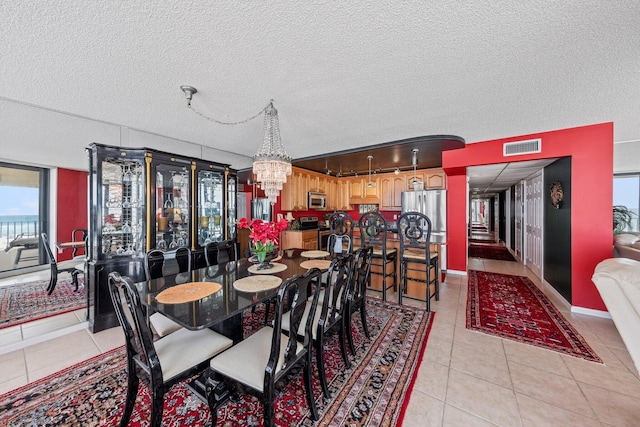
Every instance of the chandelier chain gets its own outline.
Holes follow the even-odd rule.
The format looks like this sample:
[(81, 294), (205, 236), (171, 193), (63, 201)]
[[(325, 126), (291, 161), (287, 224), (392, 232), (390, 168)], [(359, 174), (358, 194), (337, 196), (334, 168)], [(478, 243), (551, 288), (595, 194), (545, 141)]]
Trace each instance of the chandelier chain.
[(188, 106), (192, 111), (203, 118), (215, 123), (222, 125), (238, 125), (246, 123), (258, 117), (265, 112), (265, 111), (273, 101), (271, 99), (269, 104), (268, 104), (256, 114), (239, 121), (231, 122), (225, 122), (209, 117), (198, 111), (189, 103)]

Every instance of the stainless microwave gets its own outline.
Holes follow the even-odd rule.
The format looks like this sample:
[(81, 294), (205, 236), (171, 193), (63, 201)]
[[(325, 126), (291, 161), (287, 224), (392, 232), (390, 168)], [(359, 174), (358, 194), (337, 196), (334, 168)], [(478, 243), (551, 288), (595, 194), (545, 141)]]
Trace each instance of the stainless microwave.
[(308, 192), (308, 209), (326, 209), (326, 194), (322, 193), (312, 192)]

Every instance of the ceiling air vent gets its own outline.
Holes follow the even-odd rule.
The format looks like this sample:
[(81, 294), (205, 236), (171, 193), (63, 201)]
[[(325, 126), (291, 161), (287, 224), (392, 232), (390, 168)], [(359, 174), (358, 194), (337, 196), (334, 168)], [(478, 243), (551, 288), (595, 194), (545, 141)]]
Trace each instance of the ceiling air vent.
[(503, 146), (503, 156), (509, 156), (527, 154), (533, 153), (537, 153), (541, 152), (541, 139), (531, 139), (533, 140), (520, 141), (516, 142), (506, 143)]

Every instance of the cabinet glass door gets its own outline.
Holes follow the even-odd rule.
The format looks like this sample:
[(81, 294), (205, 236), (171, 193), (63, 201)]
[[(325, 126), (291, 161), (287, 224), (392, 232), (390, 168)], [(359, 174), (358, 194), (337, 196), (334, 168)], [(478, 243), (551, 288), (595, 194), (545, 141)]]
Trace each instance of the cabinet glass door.
[(211, 242), (215, 242), (224, 240), (223, 218), (224, 206), (224, 197), (223, 176), (221, 172), (217, 172), (205, 170), (200, 170), (197, 177), (198, 197), (197, 213), (198, 217), (197, 227), (198, 245), (203, 246)]
[(174, 164), (157, 164), (155, 170), (156, 218), (156, 234), (155, 247), (162, 250), (173, 249), (184, 246), (189, 247), (189, 226), (190, 222), (189, 197), (189, 169), (185, 166)]
[(101, 161), (101, 170), (102, 200), (100, 201), (102, 209), (101, 225), (102, 243), (101, 241), (102, 254), (109, 256), (132, 255), (144, 253), (145, 248), (144, 243), (143, 223), (144, 213), (143, 181), (143, 166), (141, 161), (133, 161), (107, 158)]
[(227, 220), (228, 234), (228, 239), (236, 239), (236, 235), (237, 205), (237, 177), (234, 175), (229, 175), (228, 180), (227, 192), (228, 202)]

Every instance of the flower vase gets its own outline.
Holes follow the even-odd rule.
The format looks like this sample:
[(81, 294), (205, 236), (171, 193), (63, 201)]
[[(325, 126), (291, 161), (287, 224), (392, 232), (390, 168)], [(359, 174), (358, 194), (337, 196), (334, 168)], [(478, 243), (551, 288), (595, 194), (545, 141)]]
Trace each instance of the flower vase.
[(276, 257), (278, 252), (276, 247), (273, 246), (264, 248), (256, 249), (255, 246), (251, 248), (251, 251), (255, 256), (259, 264), (257, 268), (259, 270), (264, 270), (272, 268), (274, 266), (269, 262)]

